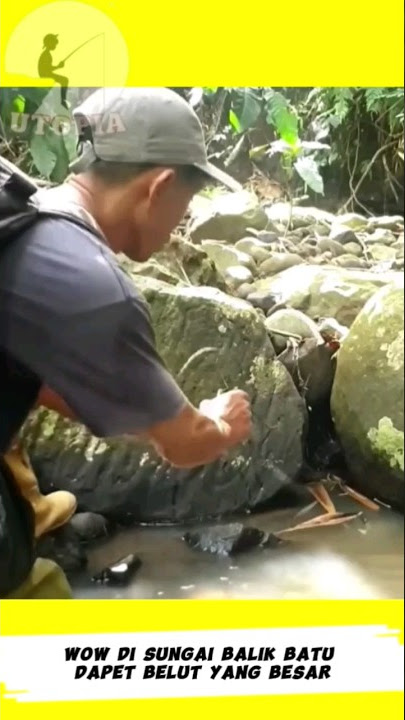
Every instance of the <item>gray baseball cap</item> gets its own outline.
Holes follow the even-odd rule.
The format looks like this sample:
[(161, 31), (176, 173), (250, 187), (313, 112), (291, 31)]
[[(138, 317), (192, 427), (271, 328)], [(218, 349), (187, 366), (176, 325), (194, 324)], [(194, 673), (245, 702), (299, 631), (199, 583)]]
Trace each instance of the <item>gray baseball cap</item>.
[(80, 135), (86, 126), (90, 127), (92, 139), (82, 143), (80, 156), (71, 164), (70, 169), (73, 173), (83, 172), (98, 160), (114, 162), (161, 165), (165, 166), (190, 165), (198, 168), (211, 178), (236, 191), (241, 189), (241, 185), (231, 177), (208, 162), (202, 127), (198, 117), (190, 105), (177, 93), (167, 88), (155, 88), (128, 87), (124, 88), (101, 88), (94, 92), (79, 106), (72, 111)]

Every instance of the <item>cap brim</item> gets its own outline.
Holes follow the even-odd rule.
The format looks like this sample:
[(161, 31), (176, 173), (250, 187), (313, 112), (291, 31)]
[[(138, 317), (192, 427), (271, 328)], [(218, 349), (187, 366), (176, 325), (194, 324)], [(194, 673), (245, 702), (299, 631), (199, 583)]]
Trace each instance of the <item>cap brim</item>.
[(201, 165), (195, 165), (197, 167), (210, 177), (227, 187), (233, 191), (237, 192), (242, 190), (243, 186), (237, 181), (226, 173), (213, 165), (208, 162)]

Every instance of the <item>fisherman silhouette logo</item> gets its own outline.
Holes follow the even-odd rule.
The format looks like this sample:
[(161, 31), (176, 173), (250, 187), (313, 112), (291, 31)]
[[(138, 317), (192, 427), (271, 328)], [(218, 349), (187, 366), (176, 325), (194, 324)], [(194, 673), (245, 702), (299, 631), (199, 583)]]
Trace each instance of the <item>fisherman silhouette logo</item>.
[(1, 66), (1, 78), (3, 86), (40, 87), (59, 87), (61, 105), (66, 109), (70, 106), (68, 100), (69, 88), (80, 87), (94, 87), (125, 86), (128, 77), (129, 63), (128, 49), (122, 34), (110, 18), (98, 9), (86, 4), (61, 0), (42, 6), (25, 16), (12, 31), (9, 36)]
[(43, 51), (42, 51), (38, 61), (38, 73), (39, 77), (52, 79), (58, 83), (61, 87), (61, 103), (67, 110), (69, 106), (67, 99), (68, 78), (62, 75), (56, 74), (56, 70), (64, 67), (65, 61), (60, 62), (58, 65), (53, 65), (52, 51), (55, 50), (59, 42), (58, 35), (52, 34), (47, 34), (43, 40)]

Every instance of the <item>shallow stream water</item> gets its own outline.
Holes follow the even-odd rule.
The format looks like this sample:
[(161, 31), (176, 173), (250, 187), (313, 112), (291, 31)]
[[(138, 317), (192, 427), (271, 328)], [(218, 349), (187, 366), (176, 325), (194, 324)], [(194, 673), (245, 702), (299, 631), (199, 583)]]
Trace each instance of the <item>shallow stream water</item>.
[[(220, 557), (190, 549), (182, 539), (184, 529), (180, 527), (140, 527), (120, 532), (116, 536), (97, 543), (89, 552), (89, 567), (73, 581), (73, 587), (76, 598), (118, 598), (159, 599), (192, 598), (333, 599), (361, 599), (404, 598), (404, 517), (382, 507), (379, 512), (364, 511), (363, 521), (357, 519), (345, 525), (294, 533), (287, 544), (275, 549), (255, 549), (234, 557)], [(91, 583), (91, 575), (129, 553), (136, 553), (144, 564), (127, 587), (119, 588)], [(244, 523), (268, 531), (275, 531), (294, 525), (322, 512), (319, 507), (308, 512), (302, 507), (250, 515), (243, 519)], [(338, 510), (356, 512), (364, 509), (345, 498), (339, 505)]]

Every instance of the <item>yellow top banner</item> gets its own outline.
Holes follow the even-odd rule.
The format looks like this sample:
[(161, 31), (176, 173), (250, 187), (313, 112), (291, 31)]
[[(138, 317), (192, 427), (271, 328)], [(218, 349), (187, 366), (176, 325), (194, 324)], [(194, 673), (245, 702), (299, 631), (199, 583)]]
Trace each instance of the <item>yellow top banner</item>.
[(68, 77), (70, 87), (119, 86), (208, 85), (215, 80), (215, 85), (240, 86), (252, 84), (278, 86), (403, 86), (403, 3), (399, 0), (388, 0), (383, 9), (373, 10), (369, 3), (346, 0), (331, 7), (323, 2), (278, 4), (263, 2), (241, 8), (208, 1), (194, 6), (188, 2), (131, 5), (109, 0), (99, 0), (91, 4), (67, 0), (45, 3), (34, 0), (22, 0), (18, 3), (1, 3), (1, 34), (0, 82), (3, 87), (18, 86), (33, 87), (48, 86), (55, 77)]

